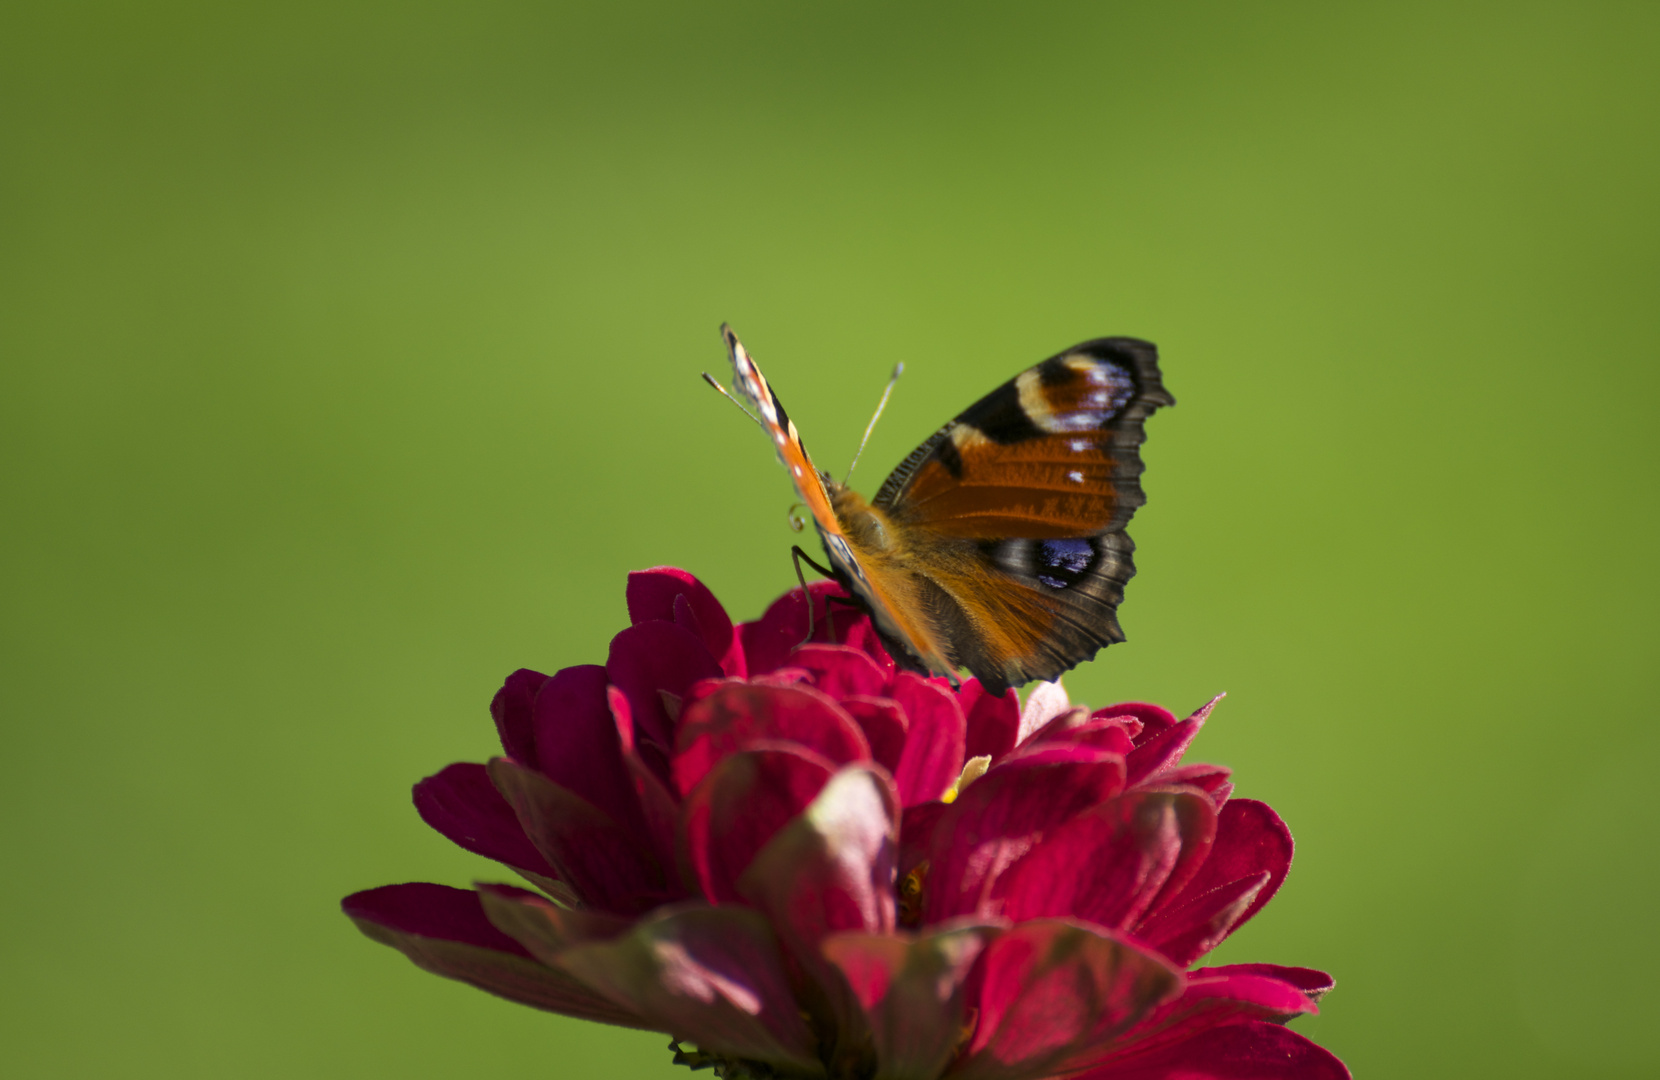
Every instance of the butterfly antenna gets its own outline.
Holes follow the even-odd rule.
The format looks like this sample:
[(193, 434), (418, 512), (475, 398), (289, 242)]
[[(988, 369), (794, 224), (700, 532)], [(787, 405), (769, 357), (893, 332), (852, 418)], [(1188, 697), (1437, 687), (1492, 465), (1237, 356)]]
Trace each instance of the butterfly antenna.
[(860, 457), (888, 401), (895, 384), (903, 372), (903, 362), (896, 364), (876, 409), (867, 426), (860, 444), (848, 469), (843, 484), (848, 483)]
[(729, 401), (765, 432), (767, 431), (765, 424), (734, 397), (712, 376), (706, 372), (702, 372), (702, 377), (708, 384)]

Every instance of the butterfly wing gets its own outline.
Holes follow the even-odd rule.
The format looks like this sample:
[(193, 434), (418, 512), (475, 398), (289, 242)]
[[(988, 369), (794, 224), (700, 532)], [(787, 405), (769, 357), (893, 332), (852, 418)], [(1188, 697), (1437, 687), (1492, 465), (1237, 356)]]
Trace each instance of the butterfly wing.
[(812, 514), (820, 527), (840, 532), (823, 479), (808, 455), (798, 431), (761, 371), (731, 328), (723, 322), (721, 330), (733, 369), (733, 389), (752, 406), (773, 444), (779, 459), (789, 473), (800, 498)]
[(889, 581), (887, 587), (867, 575), (865, 562), (859, 556), (860, 541), (847, 533), (834, 505), (833, 490), (845, 493), (846, 489), (830, 481), (813, 465), (799, 433), (771, 386), (732, 329), (723, 323), (721, 331), (733, 367), (733, 389), (753, 407), (762, 426), (766, 430), (801, 499), (812, 514), (827, 556), (848, 590), (862, 600), (890, 640), (908, 646), (924, 667), (947, 675), (950, 671), (946, 659), (928, 645), (928, 626), (919, 622), (919, 617), (903, 592), (896, 594), (892, 587), (903, 582)]
[(952, 661), (967, 667), (990, 689), (1056, 676), (1123, 637), (1115, 613), (1133, 569), (1133, 544), (1123, 529), (1145, 499), (1139, 482), (1145, 418), (1175, 401), (1163, 386), (1154, 345), (1133, 338), (1105, 338), (1081, 343), (1023, 372), (971, 406), (914, 451), (885, 482), (872, 503), (904, 537), (908, 568), (916, 577), (920, 604)]

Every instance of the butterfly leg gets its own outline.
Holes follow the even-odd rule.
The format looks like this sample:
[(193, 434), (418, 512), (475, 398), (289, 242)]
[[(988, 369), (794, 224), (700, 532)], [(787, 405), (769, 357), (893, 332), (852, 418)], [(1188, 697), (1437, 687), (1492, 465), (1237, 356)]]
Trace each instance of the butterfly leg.
[[(811, 641), (816, 625), (813, 598), (805, 580), (801, 565), (803, 560), (825, 578), (834, 579), (833, 573), (820, 566), (796, 544), (792, 549), (792, 559), (808, 608), (808, 624), (807, 635), (797, 647), (807, 644)], [(833, 618), (827, 610), (827, 620), (831, 641), (835, 644), (835, 630)]]

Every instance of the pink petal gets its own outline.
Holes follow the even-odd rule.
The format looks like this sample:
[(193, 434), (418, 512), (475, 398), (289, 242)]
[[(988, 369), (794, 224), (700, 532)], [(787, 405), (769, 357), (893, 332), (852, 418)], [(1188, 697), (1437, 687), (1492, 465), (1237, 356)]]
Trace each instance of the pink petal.
[[(924, 923), (935, 923), (959, 915), (995, 916), (999, 913), (993, 890), (1000, 876), (1050, 831), (1119, 793), (1123, 783), (1123, 760), (1113, 755), (1096, 752), (1099, 758), (1048, 764), (996, 766), (962, 792), (943, 814), (932, 834), (929, 876), (925, 892)], [(1076, 748), (1075, 753), (1088, 754), (1088, 749)]]
[(882, 693), (889, 676), (867, 653), (849, 646), (813, 643), (796, 649), (789, 657), (789, 665), (809, 672), (815, 686), (838, 701), (850, 695), (876, 695)]
[(863, 763), (843, 767), (825, 785), (811, 804), (772, 837), (737, 882), (738, 892), (769, 916), (786, 940), (807, 947), (801, 950), (817, 958), (817, 943), (831, 932), (850, 930), (890, 933), (895, 927), (895, 885), (900, 807), (892, 781), (881, 771)]
[(904, 710), (891, 698), (859, 695), (840, 698), (839, 703), (854, 719), (865, 735), (873, 759), (891, 771), (895, 770), (904, 751), (909, 722)]
[(1056, 718), (1070, 711), (1072, 707), (1067, 693), (1059, 680), (1051, 682), (1040, 682), (1029, 692), (1027, 700), (1021, 712), (1017, 745), (1024, 742)]
[(965, 1026), (964, 985), (977, 958), (999, 929), (983, 925), (942, 929), (920, 937), (854, 932), (835, 935), (823, 941), (822, 952), (842, 973), (863, 1013), (876, 1050), (877, 1074), (887, 1080), (936, 1080), (957, 1051)]
[(1080, 1080), (1351, 1080), (1351, 1074), (1339, 1059), (1307, 1038), (1276, 1024), (1257, 1021), (1234, 1024), (1209, 1030), (1146, 1055), (1111, 1061), (1095, 1070), (1081, 1074)]
[[(726, 676), (745, 677), (742, 651), (733, 625), (724, 608), (707, 587), (691, 574), (681, 569), (665, 566), (629, 573), (626, 591), (627, 605), (631, 623), (637, 624), (650, 620), (672, 622), (690, 629), (688, 621), (693, 625), (710, 653), (720, 664)], [(690, 620), (676, 614), (677, 602), (689, 608)]]
[(1312, 1002), (1316, 1003), (1334, 988), (1334, 981), (1328, 973), (1316, 969), (1286, 966), (1264, 963), (1248, 963), (1200, 969), (1215, 974), (1245, 974), (1271, 977), (1294, 986)]
[(705, 896), (716, 903), (741, 899), (736, 882), (767, 842), (816, 798), (836, 768), (831, 762), (805, 749), (778, 744), (772, 748), (739, 752), (721, 759), (688, 796), (682, 810), (684, 858)]
[(967, 732), (965, 759), (977, 756), (988, 756), (996, 760), (1013, 748), (1018, 740), (1020, 713), (1019, 697), (1012, 687), (1000, 695), (991, 695), (972, 677), (963, 683), (958, 695), (958, 702), (964, 714)]
[(1158, 908), (1136, 930), (1138, 937), (1155, 945), (1185, 967), (1254, 915), (1278, 890), (1290, 867), (1293, 854), (1292, 835), (1278, 816), (1264, 803), (1247, 799), (1231, 799), (1220, 809), (1216, 836), (1211, 852), (1197, 874), (1178, 895), (1162, 899)]
[(622, 631), (612, 639), (606, 668), (608, 678), (628, 699), (633, 727), (632, 738), (635, 751), (650, 769), (666, 781), (675, 742), (675, 718), (670, 715), (664, 694), (682, 700), (695, 682), (722, 675), (722, 670), (698, 636), (679, 626), (663, 621), (646, 621)]
[[(1190, 971), (1188, 987), (1181, 1000), (1167, 1007), (1176, 1014), (1202, 1002), (1207, 1013), (1219, 1010), (1231, 1016), (1250, 1013), (1252, 1018), (1284, 1023), (1300, 1015), (1318, 1013), (1315, 999), (1331, 989), (1331, 979), (1324, 973), (1302, 968), (1284, 968), (1268, 963), (1205, 967)], [(1324, 985), (1313, 992), (1298, 984), (1311, 976)]]
[(520, 669), (510, 675), (492, 700), (491, 711), (504, 752), (508, 756), (528, 765), (535, 762), (535, 745), (532, 716), (534, 697), (549, 676), (529, 669)]
[(806, 685), (770, 686), (739, 682), (714, 683), (712, 692), (689, 703), (682, 714), (677, 749), (671, 769), (675, 787), (684, 797), (722, 758), (759, 742), (793, 742), (839, 765), (858, 760), (870, 760), (870, 748), (857, 723), (827, 695)]
[(945, 687), (908, 671), (896, 675), (887, 693), (904, 711), (908, 719), (905, 747), (894, 773), (903, 804), (908, 806), (938, 800), (960, 775), (963, 767), (966, 727), (963, 715), (953, 694)]
[(1130, 785), (1135, 785), (1163, 771), (1176, 767), (1185, 751), (1223, 695), (1218, 695), (1188, 718), (1154, 735), (1149, 727), (1127, 759)]
[(954, 1080), (1009, 1080), (1047, 1076), (1057, 1066), (1077, 1058), (1134, 1025), (1148, 1011), (1180, 994), (1184, 976), (1160, 957), (1102, 931), (1064, 920), (1042, 920), (1015, 925), (987, 947), (982, 958), (978, 1024), (961, 1060), (947, 1075)]
[(596, 664), (565, 668), (544, 683), (534, 700), (533, 713), (537, 765), (544, 775), (598, 807), (624, 828), (637, 833), (644, 830), (644, 820), (635, 786), (623, 760), (622, 745), (608, 700), (607, 669)]
[[(790, 663), (790, 653), (806, 639), (808, 605), (802, 590), (798, 587), (786, 593), (771, 605), (758, 621), (738, 625), (737, 629), (745, 654), (749, 673), (753, 675), (769, 672)], [(812, 641), (847, 645), (864, 651), (887, 672), (893, 671), (892, 662), (875, 638), (866, 616), (842, 604), (830, 605), (829, 598), (847, 596), (835, 582), (816, 582), (811, 585), (815, 626)], [(832, 618), (834, 623), (834, 635), (829, 631)]]
[(424, 822), (464, 849), (510, 866), (540, 884), (557, 880), (557, 873), (529, 840), (513, 810), (493, 785), (483, 764), (458, 762), (419, 782), (413, 789), (413, 801)]
[(522, 946), (491, 924), (485, 916), (476, 893), (425, 882), (386, 886), (353, 894), (342, 901), (343, 910), (367, 937), (397, 949), (424, 970), (469, 984), (512, 1001), (584, 1019), (633, 1027), (651, 1026), (636, 1013), (598, 994), (568, 974), (537, 963)]
[(1018, 921), (1045, 916), (1069, 916), (1116, 930), (1131, 927), (1165, 888), (1184, 884), (1208, 854), (1216, 827), (1216, 813), (1201, 792), (1160, 791), (1127, 793), (1081, 815), (1047, 835), (1000, 883), (1006, 917)]
[(585, 903), (607, 911), (627, 914), (640, 913), (678, 896), (668, 880), (664, 868), (651, 850), (649, 838), (623, 828), (611, 817), (580, 796), (531, 769), (524, 768), (507, 759), (497, 758), (488, 763), (490, 778), (513, 809), (530, 840)]
[(637, 925), (632, 932), (609, 942), (578, 945), (559, 954), (559, 965), (624, 1008), (647, 1019), (652, 1027), (695, 1042), (701, 1050), (816, 1073), (820, 1072), (812, 1034), (800, 1014), (769, 927), (759, 914), (737, 907), (698, 907), (667, 909)]

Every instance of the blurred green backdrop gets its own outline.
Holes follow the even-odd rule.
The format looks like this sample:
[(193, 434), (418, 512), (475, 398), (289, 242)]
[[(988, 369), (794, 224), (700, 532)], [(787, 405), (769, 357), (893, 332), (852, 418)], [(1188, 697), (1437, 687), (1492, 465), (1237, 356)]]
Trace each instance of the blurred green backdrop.
[(552, 1018), (428, 976), (357, 934), (335, 908), (341, 894), (386, 881), (504, 876), (426, 830), (407, 803), (411, 781), (494, 747), (486, 703), (508, 670), (594, 661), (622, 624), (625, 571), (664, 562), (693, 569), (742, 617), (790, 585), (787, 481), (759, 435), (696, 379), (724, 362), (715, 326), (729, 318), (765, 365), (824, 463), (844, 463), (894, 360), (910, 366), (861, 469), (864, 491), (937, 424), (1020, 368), (1080, 339), (1117, 332), (1155, 339), (1179, 406), (1152, 421), (1137, 577), (1121, 614), (1131, 640), (1068, 679), (1092, 703), (1144, 696), (1183, 710), (1228, 690), (1196, 756), (1234, 765), (1242, 792), (1274, 802), (1300, 841), (1288, 887), (1223, 954), (1331, 969), (1339, 989), (1304, 1030), (1369, 1077), (1653, 1077), (1660, 811), (1647, 789), (1660, 755), (1647, 697), (1656, 648), (1656, 348), (1660, 319), (1660, 9), (1651, 4), (1127, 5), (332, 3), (274, 5), (11, 4), (0, 15), (0, 555), (3, 565), (0, 1072), (17, 1077), (675, 1076), (661, 1038)]

